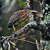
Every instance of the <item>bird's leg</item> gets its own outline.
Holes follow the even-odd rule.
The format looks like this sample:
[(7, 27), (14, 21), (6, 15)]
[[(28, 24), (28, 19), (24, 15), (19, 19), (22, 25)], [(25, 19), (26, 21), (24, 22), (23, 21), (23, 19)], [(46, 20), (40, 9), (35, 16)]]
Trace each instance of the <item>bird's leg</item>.
[(16, 29), (13, 24), (12, 26), (14, 30), (15, 33)]

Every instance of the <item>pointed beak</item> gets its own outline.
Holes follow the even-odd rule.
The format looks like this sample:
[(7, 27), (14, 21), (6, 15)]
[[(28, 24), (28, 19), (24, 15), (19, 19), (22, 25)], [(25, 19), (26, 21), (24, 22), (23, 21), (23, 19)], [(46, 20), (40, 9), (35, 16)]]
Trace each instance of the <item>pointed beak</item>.
[(35, 12), (36, 13), (38, 11), (34, 10), (30, 10), (31, 12)]

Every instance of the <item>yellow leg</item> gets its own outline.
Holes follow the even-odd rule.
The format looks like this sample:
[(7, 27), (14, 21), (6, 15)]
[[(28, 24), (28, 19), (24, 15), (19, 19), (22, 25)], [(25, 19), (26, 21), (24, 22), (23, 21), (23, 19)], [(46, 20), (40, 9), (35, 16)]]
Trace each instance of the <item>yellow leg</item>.
[(14, 30), (15, 32), (16, 30), (14, 26), (13, 24), (12, 26)]

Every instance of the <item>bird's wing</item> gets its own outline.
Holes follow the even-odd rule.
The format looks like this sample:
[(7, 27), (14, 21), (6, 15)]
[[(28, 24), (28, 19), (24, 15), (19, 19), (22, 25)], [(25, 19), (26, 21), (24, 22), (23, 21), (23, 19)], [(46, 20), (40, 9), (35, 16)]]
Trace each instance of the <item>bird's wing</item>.
[(8, 24), (8, 26), (12, 26), (13, 23), (14, 25), (14, 23), (19, 21), (23, 19), (27, 16), (28, 10), (22, 10), (15, 12), (10, 18)]

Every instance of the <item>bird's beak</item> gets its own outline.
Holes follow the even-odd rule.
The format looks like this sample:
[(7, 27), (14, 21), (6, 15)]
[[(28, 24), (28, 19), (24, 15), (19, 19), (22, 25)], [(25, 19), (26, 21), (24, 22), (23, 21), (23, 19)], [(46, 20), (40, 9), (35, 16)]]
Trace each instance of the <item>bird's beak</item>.
[(36, 13), (38, 11), (34, 10), (30, 10), (31, 12), (35, 12)]

